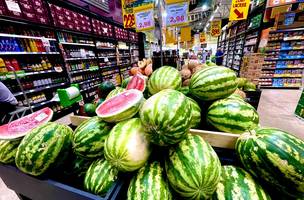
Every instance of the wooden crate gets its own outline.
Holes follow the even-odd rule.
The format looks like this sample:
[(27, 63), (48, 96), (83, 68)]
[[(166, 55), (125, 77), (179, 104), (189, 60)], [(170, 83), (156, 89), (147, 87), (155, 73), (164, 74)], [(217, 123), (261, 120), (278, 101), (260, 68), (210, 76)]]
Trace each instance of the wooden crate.
[[(202, 138), (210, 144), (215, 147), (230, 149), (234, 149), (235, 143), (236, 141), (240, 135), (241, 134), (234, 134), (230, 133), (220, 132), (211, 131), (194, 129), (190, 129), (190, 133), (193, 134), (201, 136)], [(87, 119), (89, 119), (89, 117), (79, 116), (73, 115), (69, 117), (73, 126), (77, 126), (82, 122)]]

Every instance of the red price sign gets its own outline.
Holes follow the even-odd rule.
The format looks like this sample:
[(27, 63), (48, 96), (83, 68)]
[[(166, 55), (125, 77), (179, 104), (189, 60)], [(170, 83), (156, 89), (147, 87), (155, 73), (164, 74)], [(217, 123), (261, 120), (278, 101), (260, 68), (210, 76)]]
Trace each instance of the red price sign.
[(215, 20), (211, 22), (211, 36), (216, 37), (218, 37), (220, 35), (221, 31), (221, 20)]
[(180, 3), (172, 4), (168, 4), (166, 7), (167, 16), (166, 19), (166, 25), (169, 26), (174, 26), (183, 25), (187, 23), (188, 21), (188, 9), (189, 5), (188, 2), (182, 2)]
[(142, 11), (135, 13), (136, 30), (139, 31), (145, 31), (153, 29), (154, 27), (153, 9), (149, 9), (149, 10)]
[(126, 14), (123, 16), (124, 28), (133, 28), (135, 24), (135, 18), (134, 14)]

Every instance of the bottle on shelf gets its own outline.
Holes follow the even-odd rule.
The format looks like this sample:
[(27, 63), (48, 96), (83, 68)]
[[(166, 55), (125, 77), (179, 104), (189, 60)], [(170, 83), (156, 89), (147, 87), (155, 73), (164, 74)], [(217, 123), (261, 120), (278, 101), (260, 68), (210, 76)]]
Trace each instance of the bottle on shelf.
[(1, 57), (0, 59), (0, 73), (4, 73), (8, 72), (8, 71), (5, 64), (3, 59)]

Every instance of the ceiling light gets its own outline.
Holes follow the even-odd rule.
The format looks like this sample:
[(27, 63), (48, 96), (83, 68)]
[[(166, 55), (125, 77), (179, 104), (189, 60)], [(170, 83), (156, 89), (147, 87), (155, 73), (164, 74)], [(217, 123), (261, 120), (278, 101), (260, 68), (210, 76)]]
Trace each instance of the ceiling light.
[(203, 5), (202, 8), (203, 11), (207, 9), (209, 7), (207, 5)]

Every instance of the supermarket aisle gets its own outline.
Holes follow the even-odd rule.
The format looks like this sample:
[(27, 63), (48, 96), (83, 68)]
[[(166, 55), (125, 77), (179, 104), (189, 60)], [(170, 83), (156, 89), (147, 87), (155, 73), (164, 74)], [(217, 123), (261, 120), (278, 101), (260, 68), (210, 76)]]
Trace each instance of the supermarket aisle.
[(260, 122), (262, 126), (274, 127), (279, 128), (295, 135), (300, 138), (304, 140), (304, 120), (299, 120), (294, 114), (295, 109), (301, 94), (301, 90), (286, 90), (288, 89), (280, 90), (270, 90), (266, 89), (262, 91), (262, 94), (258, 108), (258, 112), (260, 117)]
[(4, 183), (0, 177), (0, 200), (19, 200), (19, 199), (15, 192), (7, 188), (5, 184)]

